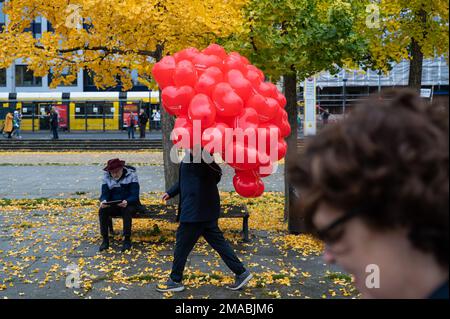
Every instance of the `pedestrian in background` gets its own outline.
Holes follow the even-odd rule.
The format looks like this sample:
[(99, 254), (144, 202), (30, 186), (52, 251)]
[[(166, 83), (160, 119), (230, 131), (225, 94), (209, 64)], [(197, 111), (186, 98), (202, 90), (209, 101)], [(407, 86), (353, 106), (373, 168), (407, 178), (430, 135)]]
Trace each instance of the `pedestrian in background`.
[(161, 128), (160, 122), (161, 120), (161, 114), (159, 110), (157, 110), (154, 114), (153, 118), (155, 125), (156, 130), (160, 130)]
[(128, 120), (128, 126), (127, 130), (128, 132), (128, 138), (131, 139), (135, 139), (135, 126), (137, 122), (136, 117), (137, 116), (133, 113), (135, 112), (130, 112)]
[(14, 127), (13, 136), (14, 136), (20, 139), (22, 138), (21, 133), (21, 129), (20, 131), (21, 126), (22, 116), (21, 112), (18, 108), (18, 110), (14, 111), (13, 125)]
[(49, 114), (50, 128), (52, 132), (53, 136), (52, 139), (55, 140), (59, 139), (58, 131), (59, 125), (59, 117), (58, 113), (55, 108), (56, 107), (52, 107)]
[(7, 134), (7, 138), (10, 139), (12, 138), (12, 134), (14, 129), (13, 122), (14, 117), (12, 113), (8, 112), (6, 115), (4, 123), (3, 133), (5, 133)]
[(138, 121), (139, 120), (140, 138), (145, 138), (145, 134), (146, 126), (148, 122), (148, 118), (149, 119), (144, 109), (141, 109), (140, 112), (139, 117)]
[(414, 91), (388, 92), (389, 99), (370, 99), (357, 108), (343, 121), (323, 129), (320, 134), (310, 140), (298, 162), (290, 170), (291, 181), (300, 196), (298, 205), (307, 227), (325, 243), (324, 260), (329, 263), (335, 263), (354, 276), (354, 284), (365, 298), (395, 299), (449, 298), (449, 164), (449, 129), (448, 108), (425, 104)]

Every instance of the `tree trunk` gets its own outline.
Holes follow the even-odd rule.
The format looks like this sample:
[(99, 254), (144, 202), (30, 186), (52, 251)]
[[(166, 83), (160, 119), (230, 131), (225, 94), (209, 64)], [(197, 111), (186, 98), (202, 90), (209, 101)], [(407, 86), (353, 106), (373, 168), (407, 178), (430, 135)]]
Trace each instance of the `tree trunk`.
[(422, 50), (420, 46), (413, 37), (411, 45), (411, 60), (410, 65), (409, 82), (408, 86), (418, 92), (420, 92), (421, 87), (422, 83), (423, 61), (424, 56), (423, 55)]
[[(421, 87), (422, 83), (423, 61), (424, 57), (421, 46), (415, 38), (412, 38), (411, 47), (411, 57), (409, 78), (409, 82), (408, 86), (418, 92), (420, 92)], [(425, 30), (426, 26), (427, 20), (427, 15), (424, 9), (422, 9), (418, 12), (416, 22), (420, 25), (422, 29)], [(426, 32), (424, 30), (423, 36), (426, 37)]]
[[(162, 135), (163, 157), (164, 168), (165, 184), (165, 190), (167, 190), (177, 182), (179, 177), (179, 164), (173, 162), (170, 157), (170, 154), (173, 144), (170, 138), (170, 136), (174, 126), (174, 118), (168, 114), (162, 106), (161, 91), (159, 89), (159, 93), (160, 99), (159, 105), (161, 116), (161, 127)], [(158, 45), (156, 52), (156, 61), (158, 62), (162, 59), (162, 55), (163, 49), (162, 45)], [(176, 204), (178, 201), (173, 199), (168, 202), (171, 204)]]
[(284, 75), (284, 90), (287, 101), (286, 110), (288, 114), (289, 123), (291, 127), (291, 133), (287, 138), (287, 142), (288, 148), (285, 160), (285, 166), (284, 170), (285, 180), (285, 204), (284, 217), (288, 222), (288, 229), (290, 233), (297, 234), (301, 233), (304, 229), (302, 219), (298, 216), (298, 212), (295, 208), (296, 195), (292, 186), (289, 182), (288, 171), (289, 164), (297, 159), (297, 147), (298, 125), (297, 119), (298, 113), (297, 103), (296, 74), (294, 73), (291, 75)]

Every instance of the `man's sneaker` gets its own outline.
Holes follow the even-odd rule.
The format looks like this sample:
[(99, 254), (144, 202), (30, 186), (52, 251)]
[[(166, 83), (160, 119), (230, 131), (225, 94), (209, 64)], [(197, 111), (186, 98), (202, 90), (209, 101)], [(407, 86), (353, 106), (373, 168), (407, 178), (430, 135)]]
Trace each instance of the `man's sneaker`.
[(235, 281), (235, 283), (227, 287), (228, 289), (233, 290), (238, 290), (242, 288), (249, 283), (249, 282), (253, 277), (253, 275), (249, 272), (251, 271), (246, 270), (244, 273), (238, 276), (236, 276)]
[(109, 247), (109, 241), (105, 240), (103, 240), (99, 248), (99, 252), (101, 252), (108, 249)]
[(169, 278), (165, 284), (159, 284), (156, 288), (157, 291), (160, 292), (164, 293), (165, 292), (180, 292), (184, 290), (185, 288), (183, 284), (175, 282), (170, 278)]
[(121, 249), (121, 252), (125, 252), (131, 249), (132, 245), (131, 240), (126, 239), (123, 241), (123, 245)]

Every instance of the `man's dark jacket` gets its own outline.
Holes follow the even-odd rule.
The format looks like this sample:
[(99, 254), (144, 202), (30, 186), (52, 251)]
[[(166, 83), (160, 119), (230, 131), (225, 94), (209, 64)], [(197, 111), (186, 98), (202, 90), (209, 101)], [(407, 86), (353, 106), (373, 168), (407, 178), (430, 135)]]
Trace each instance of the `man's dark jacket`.
[(146, 125), (148, 121), (148, 117), (146, 113), (145, 112), (141, 114), (138, 117), (139, 121), (139, 125), (141, 126), (145, 126)]
[[(192, 163), (192, 155), (188, 154), (180, 164), (179, 173), (179, 182), (172, 186), (166, 193), (172, 198), (180, 194), (178, 216), (177, 220), (183, 223), (202, 222), (217, 220), (220, 214), (220, 198), (217, 185), (220, 181), (222, 174), (221, 168), (214, 162), (208, 164), (202, 158), (201, 163)], [(190, 162), (186, 160), (190, 158)]]
[(50, 115), (50, 127), (53, 128), (58, 128), (58, 113), (56, 112), (51, 112)]
[(140, 206), (139, 194), (140, 192), (140, 187), (138, 179), (135, 168), (131, 166), (125, 166), (121, 178), (118, 180), (113, 179), (109, 172), (105, 172), (103, 177), (100, 201), (104, 201), (126, 200), (130, 206), (131, 205)]

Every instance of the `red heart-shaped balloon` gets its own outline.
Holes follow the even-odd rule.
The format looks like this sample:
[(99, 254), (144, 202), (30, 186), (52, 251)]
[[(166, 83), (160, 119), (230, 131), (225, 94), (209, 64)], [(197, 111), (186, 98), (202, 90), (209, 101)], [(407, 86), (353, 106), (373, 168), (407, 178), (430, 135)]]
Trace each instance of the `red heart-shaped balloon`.
[(241, 113), (244, 107), (244, 103), (238, 94), (236, 94), (232, 87), (226, 81), (221, 83), (217, 84), (212, 93), (212, 98), (215, 104), (217, 110), (217, 114), (222, 117), (232, 117), (237, 115)]
[(226, 80), (240, 97), (245, 102), (249, 99), (253, 91), (253, 88), (249, 80), (247, 80), (244, 76), (241, 71), (233, 69), (233, 70), (228, 71), (226, 75)]
[(153, 66), (152, 71), (153, 78), (155, 79), (161, 89), (164, 89), (165, 87), (174, 85), (173, 75), (175, 74), (176, 64), (175, 59), (171, 56), (167, 56)]
[(243, 130), (249, 129), (247, 128), (257, 129), (259, 124), (259, 120), (258, 113), (252, 108), (245, 108), (239, 116), (235, 117), (233, 125), (234, 128), (240, 128)]
[[(210, 127), (205, 129), (202, 135), (202, 147), (207, 151), (211, 153), (218, 153), (223, 154), (225, 149), (227, 133), (226, 132), (230, 127), (224, 123), (216, 123)], [(232, 136), (229, 137), (232, 138)]]
[(237, 193), (242, 196), (248, 198), (252, 198), (260, 196), (264, 191), (264, 184), (261, 180), (257, 173), (253, 171), (236, 171), (233, 180), (233, 184)]
[(194, 65), (198, 73), (201, 74), (205, 71), (210, 67), (216, 67), (220, 69), (222, 69), (223, 66), (222, 61), (218, 56), (214, 55), (209, 55), (201, 53), (199, 53), (194, 57), (193, 62)]
[(233, 142), (225, 145), (225, 156), (224, 160), (232, 167), (238, 170), (252, 170), (257, 169), (260, 165), (260, 160), (258, 152), (255, 147), (252, 147), (240, 142)]
[(230, 53), (227, 58), (223, 61), (224, 69), (225, 73), (231, 70), (235, 69), (241, 71), (244, 75), (247, 71), (246, 65), (242, 59), (242, 57), (237, 53)]
[(169, 86), (162, 90), (162, 102), (165, 109), (169, 114), (178, 116), (182, 116), (187, 114), (188, 108), (191, 101), (195, 94), (194, 90), (189, 86), (183, 86), (179, 88), (173, 86)]
[(279, 93), (277, 88), (273, 83), (267, 82), (261, 82), (258, 87), (256, 87), (257, 92), (266, 97), (270, 98), (277, 99)]
[(280, 107), (285, 108), (285, 107), (287, 103), (286, 97), (282, 94), (279, 91), (277, 95), (277, 100), (280, 106)]
[(200, 121), (200, 123), (202, 130), (213, 125), (215, 121), (216, 113), (216, 109), (212, 101), (207, 95), (203, 94), (198, 94), (193, 97), (189, 106), (188, 112), (189, 118), (193, 123), (195, 127), (194, 121)]
[(289, 123), (288, 116), (287, 112), (282, 108), (280, 107), (276, 116), (273, 118), (271, 122), (277, 126), (280, 130), (281, 137), (283, 138), (288, 136), (291, 132), (291, 128)]
[(209, 55), (213, 55), (217, 56), (223, 60), (226, 59), (227, 55), (226, 51), (225, 50), (222, 46), (216, 44), (212, 44), (210, 45), (202, 51), (205, 54)]
[(180, 51), (174, 54), (175, 61), (178, 63), (183, 60), (187, 60), (192, 61), (196, 55), (200, 53), (200, 52), (198, 49), (191, 47)]
[(216, 84), (222, 81), (223, 79), (223, 75), (220, 69), (216, 67), (210, 67), (200, 76), (195, 87), (196, 92), (205, 94), (209, 96), (212, 96), (213, 89), (215, 88)]
[(284, 139), (280, 139), (278, 142), (278, 160), (280, 160), (286, 156), (287, 150), (287, 144), (285, 140)]
[(195, 85), (197, 81), (197, 73), (192, 62), (191, 62), (187, 60), (183, 60), (178, 63), (176, 69), (175, 68), (174, 79), (175, 85), (179, 87), (184, 86), (188, 86), (195, 87)]
[(260, 122), (267, 122), (274, 118), (277, 115), (279, 106), (277, 101), (273, 99), (265, 97), (259, 94), (255, 94), (247, 101), (246, 107), (255, 109), (258, 114)]
[(258, 129), (258, 151), (263, 152), (269, 155), (271, 161), (277, 161), (278, 151), (278, 142), (281, 137), (280, 129), (275, 125), (271, 123), (261, 123)]
[(192, 124), (188, 119), (188, 118), (184, 116), (179, 116), (175, 121), (174, 128), (171, 133), (171, 139), (175, 146), (179, 148), (189, 149), (192, 148), (193, 144), (192, 140), (193, 136), (193, 128)]

